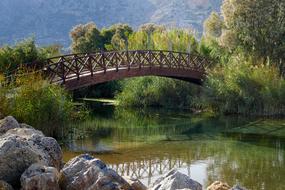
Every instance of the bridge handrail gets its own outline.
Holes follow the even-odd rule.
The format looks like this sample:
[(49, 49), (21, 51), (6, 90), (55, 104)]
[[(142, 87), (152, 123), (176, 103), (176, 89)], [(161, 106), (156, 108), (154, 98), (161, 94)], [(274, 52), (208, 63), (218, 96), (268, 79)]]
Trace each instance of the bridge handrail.
[(57, 56), (48, 58), (46, 59), (54, 59), (62, 57), (76, 56), (83, 55), (89, 55), (101, 53), (113, 53), (117, 52), (115, 53), (132, 52), (158, 52), (173, 53), (186, 54), (198, 56), (198, 54), (194, 54), (190, 52), (191, 53), (187, 52), (172, 51), (168, 50), (117, 50), (119, 51), (115, 50), (101, 51), (97, 50), (99, 51), (90, 52), (86, 52), (85, 54), (84, 52), (78, 53), (74, 53), (62, 55)]
[(204, 75), (206, 68), (207, 67), (212, 64), (208, 59), (198, 54), (183, 52), (164, 50), (129, 50), (127, 51), (98, 51), (86, 53), (80, 53), (63, 55), (49, 58), (42, 61), (36, 61), (24, 66), (36, 72), (40, 71), (52, 82), (61, 83), (65, 83), (66, 80), (78, 78), (78, 81), (80, 77), (89, 75), (93, 76), (94, 73), (104, 72), (105, 73), (110, 70), (114, 70), (118, 72), (119, 70), (139, 68), (157, 68), (180, 69), (181, 72), (188, 70), (194, 71)]

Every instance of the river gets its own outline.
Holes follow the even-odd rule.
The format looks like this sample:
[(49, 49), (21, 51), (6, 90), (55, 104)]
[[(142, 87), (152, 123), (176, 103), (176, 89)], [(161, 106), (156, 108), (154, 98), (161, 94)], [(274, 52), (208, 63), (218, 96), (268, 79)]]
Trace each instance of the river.
[(130, 110), (117, 107), (112, 105), (99, 103), (92, 103), (93, 114), (87, 121), (72, 124), (63, 147), (65, 161), (82, 153), (90, 153), (96, 157), (101, 159), (121, 175), (126, 175), (138, 178), (146, 185), (150, 184), (163, 174), (175, 168), (199, 182), (205, 187), (216, 180), (225, 181), (230, 185), (239, 184), (251, 190), (285, 190), (285, 120), (279, 119), (251, 118), (234, 116), (212, 117), (202, 114), (193, 114), (187, 111), (159, 109), (140, 109)]

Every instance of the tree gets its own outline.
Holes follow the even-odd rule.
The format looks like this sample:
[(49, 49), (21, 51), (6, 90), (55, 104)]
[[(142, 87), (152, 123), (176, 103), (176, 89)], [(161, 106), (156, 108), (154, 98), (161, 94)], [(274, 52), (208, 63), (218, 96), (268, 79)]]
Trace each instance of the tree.
[(128, 40), (129, 36), (133, 33), (133, 30), (129, 25), (125, 24), (117, 24), (119, 25), (115, 25), (112, 27), (115, 31), (115, 32), (111, 40), (112, 47), (117, 50), (128, 50), (128, 46), (129, 46)]
[(225, 29), (221, 38), (221, 40), (225, 46), (229, 45), (234, 40), (236, 40), (237, 48), (242, 49), (242, 51), (249, 55), (253, 55), (257, 58), (261, 58), (263, 61), (270, 60), (280, 66), (284, 65), (285, 57), (285, 4), (284, 0), (242, 0), (244, 1), (236, 0), (224, 0), (222, 7), (222, 15), (224, 19), (224, 23)]
[(102, 50), (104, 49), (104, 42), (100, 32), (97, 28), (95, 24), (96, 23), (91, 22), (84, 25), (81, 24), (74, 27), (70, 33), (70, 36), (72, 40), (71, 48), (74, 53), (84, 52), (88, 52)]
[[(1, 48), (0, 49), (0, 73), (1, 73), (7, 76), (8, 75), (12, 74), (18, 67), (34, 62), (40, 62), (40, 61), (49, 57), (52, 57), (55, 52), (55, 50), (51, 51), (52, 46), (48, 47), (40, 48), (36, 46), (35, 39), (31, 37), (20, 42), (13, 46), (5, 46)], [(61, 52), (57, 52), (57, 54), (59, 53)]]
[(161, 25), (157, 25), (152, 23), (147, 23), (145, 24), (144, 24), (140, 26), (138, 31), (139, 31), (143, 32), (147, 34), (147, 49), (152, 49), (153, 47), (152, 35), (156, 32), (162, 32), (166, 30), (166, 28), (165, 27)]
[(72, 41), (72, 46), (71, 44), (72, 51), (76, 53), (81, 52), (89, 52), (101, 50), (112, 50), (116, 49), (117, 50), (126, 49), (128, 45), (128, 39), (129, 35), (133, 32), (132, 28), (129, 25), (125, 24), (119, 24), (113, 25), (109, 28), (105, 28), (100, 31), (96, 26), (95, 23), (91, 22), (84, 25), (81, 24), (74, 27), (70, 33), (70, 34)]
[(223, 21), (219, 14), (216, 12), (212, 12), (210, 16), (205, 20), (204, 25), (204, 35), (207, 36), (218, 38), (219, 37), (222, 35), (223, 23)]

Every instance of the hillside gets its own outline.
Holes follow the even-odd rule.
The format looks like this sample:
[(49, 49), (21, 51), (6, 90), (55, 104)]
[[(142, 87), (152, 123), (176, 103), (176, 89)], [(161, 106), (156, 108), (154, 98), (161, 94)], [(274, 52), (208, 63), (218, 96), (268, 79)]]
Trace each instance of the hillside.
[(0, 46), (7, 43), (11, 44), (17, 41), (33, 34), (36, 36), (38, 43), (43, 44), (59, 43), (67, 47), (70, 42), (68, 33), (74, 25), (94, 21), (100, 28), (109, 26), (115, 23), (128, 23), (135, 28), (144, 23), (153, 22), (153, 23), (166, 24), (172, 26), (187, 27), (191, 27), (198, 31), (202, 32), (202, 24), (205, 18), (209, 15), (212, 10), (219, 10), (221, 0), (109, 0), (107, 1), (99, 0), (13, 0), (0, 0), (0, 21), (1, 25), (0, 34)]

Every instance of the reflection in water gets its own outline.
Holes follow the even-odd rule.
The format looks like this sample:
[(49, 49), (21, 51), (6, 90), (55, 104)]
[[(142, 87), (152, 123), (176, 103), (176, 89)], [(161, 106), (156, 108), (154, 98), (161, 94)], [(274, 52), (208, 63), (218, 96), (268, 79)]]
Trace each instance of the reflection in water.
[(83, 152), (90, 152), (107, 163), (112, 168), (122, 175), (127, 175), (141, 179), (147, 185), (174, 167), (206, 186), (216, 180), (225, 181), (232, 185), (238, 183), (252, 190), (285, 190), (284, 180), (285, 174), (285, 140), (285, 122), (281, 120), (260, 120), (252, 118), (240, 118), (236, 117), (220, 118), (207, 118), (199, 116), (194, 116), (189, 113), (165, 110), (140, 110), (140, 111), (116, 109), (112, 107), (103, 107), (94, 111), (94, 116), (88, 121), (73, 126), (74, 131), (70, 135), (69, 141), (64, 149), (65, 161)]

